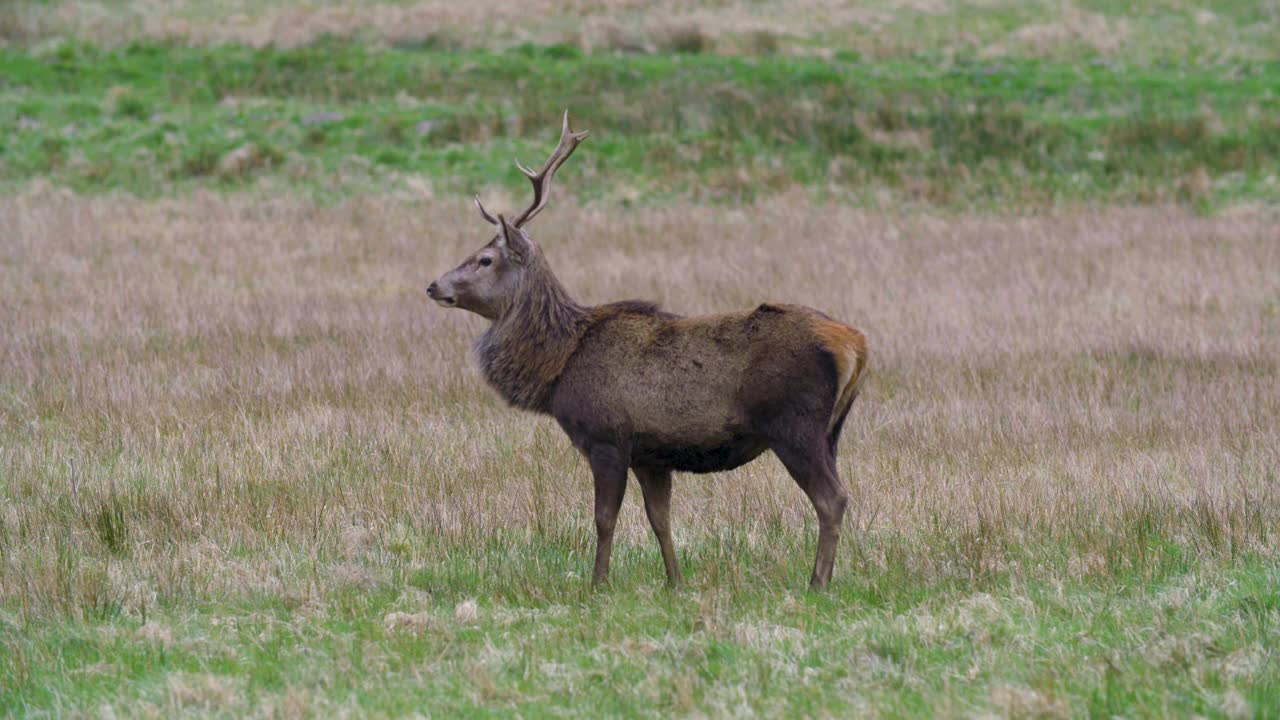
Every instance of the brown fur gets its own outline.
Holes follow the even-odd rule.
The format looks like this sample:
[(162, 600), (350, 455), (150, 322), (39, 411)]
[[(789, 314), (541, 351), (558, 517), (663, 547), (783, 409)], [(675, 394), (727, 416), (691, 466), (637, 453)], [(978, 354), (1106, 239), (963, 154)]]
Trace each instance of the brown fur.
[[(665, 469), (704, 472), (731, 469), (754, 458), (768, 446), (765, 418), (783, 407), (806, 417), (819, 414), (825, 423), (838, 404), (837, 376), (830, 368), (839, 362), (839, 354), (831, 352), (815, 328), (825, 320), (816, 311), (797, 306), (762, 305), (752, 312), (685, 318), (627, 305), (594, 308), (585, 318), (587, 327), (576, 353), (567, 362), (551, 411), (572, 435), (626, 438), (632, 447), (632, 464)], [(808, 387), (815, 391), (812, 401), (799, 403), (791, 395)]]
[[(637, 300), (584, 308), (573, 301), (555, 277), (540, 250), (521, 229), (498, 217), (499, 235), (427, 290), (442, 306), (467, 308), (493, 321), (475, 348), (486, 379), (511, 405), (553, 416), (590, 464), (596, 489), (595, 510), (598, 540), (593, 582), (601, 583), (607, 578), (614, 527), (631, 469), (640, 483), (649, 519), (659, 542), (670, 583), (680, 577), (668, 526), (672, 471), (709, 472), (733, 469), (772, 449), (813, 503), (819, 519), (819, 542), (811, 584), (817, 588), (829, 582), (848, 494), (836, 471), (839, 433), (866, 369), (868, 344), (860, 332), (804, 306), (764, 304), (750, 311), (684, 318)], [(566, 118), (562, 137), (570, 137)]]
[(815, 323), (815, 329), (825, 348), (831, 353), (836, 364), (837, 374), (841, 379), (841, 386), (838, 392), (838, 398), (828, 426), (833, 428), (843, 419), (857, 393), (867, 361), (867, 348), (865, 336), (860, 332), (840, 323), (823, 318)]
[[(835, 454), (840, 430), (868, 362), (864, 335), (806, 306), (763, 304), (751, 311), (683, 318), (637, 300), (584, 308), (569, 297), (531, 240), (513, 237), (527, 255), (518, 268), (519, 277), (490, 319), (494, 322), (475, 348), (485, 378), (511, 405), (554, 416), (574, 444), (590, 460), (597, 485), (598, 552), (595, 581), (605, 580), (613, 527), (630, 467), (640, 479), (648, 513), (659, 539), (671, 583), (680, 576), (669, 536), (670, 473), (674, 471), (709, 472), (733, 469), (773, 448), (820, 510), (820, 546), (812, 583), (821, 587), (829, 578), (847, 494), (835, 472)], [(461, 296), (456, 303), (466, 308), (471, 301)], [(456, 289), (460, 282), (441, 278)]]
[(587, 325), (584, 321), (587, 311), (572, 301), (539, 255), (530, 268), (525, 291), (519, 293), (509, 309), (496, 319), (476, 345), (476, 353), (487, 381), (510, 403), (521, 408), (543, 412), (548, 412), (550, 393), (569, 359), (577, 348), (580, 337)]

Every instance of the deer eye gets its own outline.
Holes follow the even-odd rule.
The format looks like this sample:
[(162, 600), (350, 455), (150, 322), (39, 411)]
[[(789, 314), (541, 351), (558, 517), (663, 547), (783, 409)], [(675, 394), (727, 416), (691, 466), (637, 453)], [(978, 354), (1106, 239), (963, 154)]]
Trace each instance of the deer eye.
[(489, 267), (492, 263), (492, 259), (488, 257), (481, 257), (478, 262), (481, 267)]

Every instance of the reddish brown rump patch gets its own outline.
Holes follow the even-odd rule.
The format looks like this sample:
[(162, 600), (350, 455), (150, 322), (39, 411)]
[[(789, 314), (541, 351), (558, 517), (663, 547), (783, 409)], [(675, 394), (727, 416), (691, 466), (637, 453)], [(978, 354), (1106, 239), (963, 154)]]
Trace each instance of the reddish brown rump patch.
[[(814, 322), (814, 329), (826, 349), (832, 353), (837, 365), (837, 370), (841, 377), (850, 376), (852, 382), (856, 382), (864, 370), (867, 358), (867, 345), (865, 336), (859, 331), (832, 320), (821, 319)], [(851, 374), (848, 363), (854, 363)]]
[(814, 321), (814, 330), (825, 349), (832, 354), (837, 373), (837, 392), (830, 425), (834, 426), (839, 419), (846, 413), (856, 394), (859, 383), (866, 366), (868, 355), (866, 337), (859, 331), (833, 320), (822, 318)]

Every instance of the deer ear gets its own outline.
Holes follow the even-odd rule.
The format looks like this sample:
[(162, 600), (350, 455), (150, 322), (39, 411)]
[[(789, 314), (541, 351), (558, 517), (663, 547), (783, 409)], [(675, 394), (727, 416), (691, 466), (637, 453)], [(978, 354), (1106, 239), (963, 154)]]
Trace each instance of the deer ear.
[(518, 227), (514, 227), (507, 222), (504, 215), (499, 214), (498, 218), (500, 230), (498, 244), (506, 250), (508, 255), (513, 261), (522, 264), (528, 260), (533, 245)]

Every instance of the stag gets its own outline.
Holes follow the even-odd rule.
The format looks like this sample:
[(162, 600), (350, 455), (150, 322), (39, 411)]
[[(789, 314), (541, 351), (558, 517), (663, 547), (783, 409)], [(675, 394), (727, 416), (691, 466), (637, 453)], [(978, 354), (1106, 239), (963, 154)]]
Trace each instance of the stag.
[(590, 307), (575, 302), (555, 276), (542, 251), (524, 229), (547, 205), (552, 177), (589, 133), (571, 131), (566, 111), (559, 143), (539, 172), (515, 164), (533, 183), (533, 202), (513, 220), (490, 214), (475, 197), (481, 216), (497, 230), (491, 241), (428, 287), (427, 293), (438, 305), (475, 312), (492, 323), (476, 344), (476, 355), (487, 382), (512, 406), (552, 416), (585, 458), (593, 475), (597, 540), (593, 585), (607, 580), (615, 525), (631, 469), (638, 481), (649, 521), (659, 544), (669, 584), (681, 577), (669, 524), (673, 471), (704, 473), (734, 469), (771, 450), (808, 497), (816, 511), (820, 533), (810, 586), (820, 589), (829, 582), (849, 495), (837, 472), (838, 438), (867, 366), (867, 347), (864, 334), (809, 307), (766, 303), (748, 311), (687, 318), (661, 310), (653, 303), (632, 300)]

